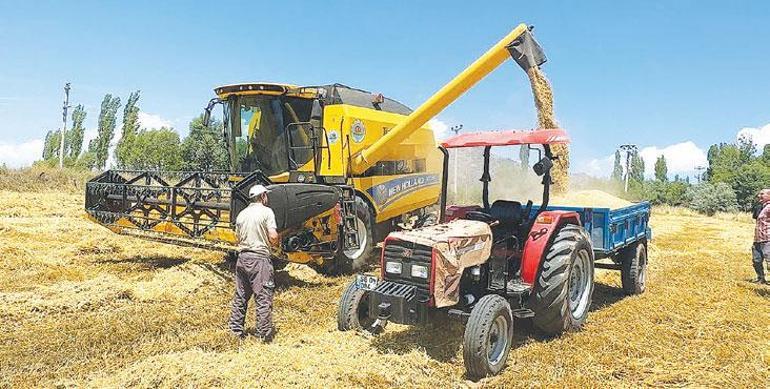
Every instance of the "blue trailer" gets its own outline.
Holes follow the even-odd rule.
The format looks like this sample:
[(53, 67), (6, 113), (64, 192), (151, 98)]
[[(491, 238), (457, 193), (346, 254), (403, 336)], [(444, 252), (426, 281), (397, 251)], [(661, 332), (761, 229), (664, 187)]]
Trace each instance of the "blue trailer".
[[(621, 271), (621, 279), (624, 293), (631, 295), (643, 293), (645, 289), (645, 285), (647, 258), (647, 244), (652, 238), (652, 232), (649, 223), (651, 211), (651, 206), (649, 202), (642, 202), (619, 208), (581, 207), (550, 205), (546, 207), (547, 210), (576, 212), (579, 216), (583, 227), (590, 237), (595, 259), (594, 268), (617, 270)], [(610, 258), (611, 262), (597, 261)]]
[(618, 255), (621, 251), (630, 247), (641, 241), (646, 242), (651, 240), (652, 234), (649, 224), (651, 206), (649, 202), (641, 202), (626, 207), (614, 209), (608, 208), (561, 206), (548, 205), (547, 210), (559, 210), (577, 212), (580, 216), (583, 226), (590, 235), (594, 253), (596, 259), (612, 257)]

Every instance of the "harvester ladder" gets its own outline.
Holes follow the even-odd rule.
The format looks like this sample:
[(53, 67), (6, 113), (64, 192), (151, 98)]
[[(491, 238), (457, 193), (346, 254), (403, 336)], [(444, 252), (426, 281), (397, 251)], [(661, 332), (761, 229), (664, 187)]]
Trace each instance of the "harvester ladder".
[(349, 186), (342, 186), (342, 207), (341, 211), (342, 215), (343, 241), (343, 249), (347, 250), (352, 249), (357, 249), (360, 245), (358, 237), (356, 210), (356, 201), (355, 190)]

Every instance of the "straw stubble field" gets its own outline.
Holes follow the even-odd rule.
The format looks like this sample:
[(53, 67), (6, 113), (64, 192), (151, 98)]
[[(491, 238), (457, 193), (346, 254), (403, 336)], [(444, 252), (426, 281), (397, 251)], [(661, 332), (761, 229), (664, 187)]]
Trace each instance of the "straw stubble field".
[[(461, 355), (462, 325), (450, 322), (420, 329), (390, 325), (384, 335), (375, 338), (336, 331), (335, 315), (337, 299), (349, 279), (322, 277), (306, 267), (292, 266), (278, 273), (275, 319), (280, 332), (274, 344), (266, 345), (252, 339), (240, 343), (228, 337), (225, 327), (232, 287), (232, 275), (219, 253), (173, 247), (118, 236), (83, 219), (79, 194), (0, 192), (0, 386), (129, 386), (152, 387), (203, 386), (474, 386), (632, 386), (643, 385), (698, 386), (766, 386), (770, 370), (770, 287), (756, 287), (747, 282), (752, 273), (748, 253), (752, 230), (751, 219), (742, 215), (719, 215), (710, 219), (677, 209), (657, 209), (652, 220), (656, 238), (650, 248), (650, 264), (647, 294), (626, 298), (619, 291), (619, 275), (600, 271), (590, 320), (583, 331), (550, 340), (539, 337), (525, 321), (517, 321), (515, 345), (502, 375), (475, 383), (465, 379)], [(247, 323), (253, 327), (252, 310)]]

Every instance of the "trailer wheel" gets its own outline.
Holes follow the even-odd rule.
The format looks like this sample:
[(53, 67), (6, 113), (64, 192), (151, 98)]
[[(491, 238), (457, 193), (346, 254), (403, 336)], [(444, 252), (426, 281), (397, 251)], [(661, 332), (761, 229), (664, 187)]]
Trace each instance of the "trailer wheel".
[(583, 228), (575, 225), (566, 225), (557, 234), (547, 251), (531, 299), (531, 308), (534, 312), (533, 323), (539, 330), (548, 335), (553, 336), (559, 335), (566, 331), (579, 329), (586, 320), (590, 308), (594, 284), (594, 268), (593, 253), (590, 241)]
[(360, 288), (354, 279), (348, 286), (340, 299), (337, 316), (338, 328), (341, 331), (356, 330), (370, 330), (375, 320), (369, 317), (369, 308), (368, 291)]
[(647, 251), (645, 243), (639, 243), (624, 250), (622, 254), (622, 262), (621, 275), (622, 287), (625, 294), (630, 295), (640, 294), (644, 292), (646, 288)]
[(468, 377), (474, 379), (495, 375), (499, 373), (505, 365), (511, 347), (513, 332), (513, 322), (512, 313), (509, 303), (502, 297), (498, 295), (486, 295), (479, 300), (472, 310), (465, 329), (463, 347), (463, 358)]

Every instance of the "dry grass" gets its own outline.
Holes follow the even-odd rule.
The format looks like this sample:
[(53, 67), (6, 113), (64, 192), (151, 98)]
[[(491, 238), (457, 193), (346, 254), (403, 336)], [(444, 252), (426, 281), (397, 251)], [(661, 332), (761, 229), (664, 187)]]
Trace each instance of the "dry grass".
[(390, 386), (453, 387), (479, 384), (492, 387), (567, 386), (764, 386), (770, 371), (770, 287), (755, 287), (746, 282), (752, 274), (747, 248), (752, 236), (752, 222), (744, 216), (720, 215), (710, 218), (673, 208), (658, 208), (652, 220), (656, 241), (651, 245), (648, 293), (635, 297), (622, 297), (617, 273), (600, 272), (592, 312), (585, 330), (551, 340), (538, 338), (526, 321), (517, 321), (516, 342), (506, 370), (499, 376), (475, 383), (465, 380), (461, 354), (462, 325), (447, 322), (424, 328), (390, 326), (384, 335), (374, 338), (336, 331), (335, 315), (337, 300), (348, 279), (323, 277), (299, 265), (278, 273), (275, 319), (280, 332), (275, 343), (266, 346), (253, 340), (234, 342), (224, 332), (232, 289), (232, 276), (220, 254), (161, 245), (118, 236), (81, 218), (81, 195), (0, 192), (0, 386), (128, 386), (151, 387), (226, 386), (377, 387)]
[(6, 169), (0, 168), (0, 190), (35, 192), (54, 192), (79, 193), (83, 191), (85, 187), (85, 182), (95, 174), (84, 170), (67, 169), (61, 170), (44, 166), (34, 166), (29, 168), (17, 169)]

